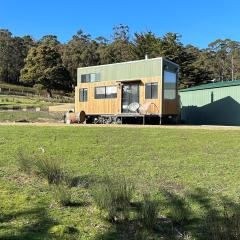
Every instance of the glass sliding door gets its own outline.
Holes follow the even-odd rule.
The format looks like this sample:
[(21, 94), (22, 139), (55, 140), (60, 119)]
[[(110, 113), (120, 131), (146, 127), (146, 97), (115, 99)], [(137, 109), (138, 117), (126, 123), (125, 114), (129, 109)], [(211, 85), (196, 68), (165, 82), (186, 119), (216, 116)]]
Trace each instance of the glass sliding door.
[(128, 107), (131, 103), (139, 103), (139, 84), (123, 84), (122, 89), (122, 113), (127, 113), (129, 112)]

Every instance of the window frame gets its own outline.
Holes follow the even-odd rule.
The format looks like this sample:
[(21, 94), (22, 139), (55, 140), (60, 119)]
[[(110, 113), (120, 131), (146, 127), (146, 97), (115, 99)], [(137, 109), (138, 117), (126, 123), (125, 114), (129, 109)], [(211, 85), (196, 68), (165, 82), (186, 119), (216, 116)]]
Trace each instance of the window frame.
[[(106, 87), (104, 86), (96, 86), (94, 89), (94, 99), (105, 99), (106, 93)], [(103, 98), (99, 97), (98, 98), (96, 93), (98, 88), (99, 89), (100, 88), (104, 88), (104, 97)], [(98, 95), (100, 95), (99, 93)]]
[[(80, 82), (83, 83), (90, 83), (99, 82), (100, 80), (100, 73), (87, 73), (85, 74), (81, 74), (80, 77)], [(93, 77), (94, 75), (94, 81), (92, 81)], [(84, 77), (85, 79), (85, 81), (81, 81), (83, 80)]]
[[(112, 85), (108, 86), (96, 86), (94, 89), (94, 99), (113, 99), (117, 98), (117, 86), (115, 85)], [(104, 88), (104, 96), (103, 98), (95, 97), (97, 96), (96, 93), (97, 88)], [(111, 93), (108, 98), (107, 92), (107, 88), (108, 88), (112, 87), (116, 88), (116, 93), (114, 93), (114, 96), (111, 96)]]
[[(79, 102), (88, 102), (88, 88), (80, 88), (79, 91)], [(82, 90), (82, 94), (81, 96), (81, 92)], [(86, 96), (85, 94), (86, 92)], [(82, 99), (81, 97), (82, 95)]]
[[(163, 74), (164, 79), (163, 84), (163, 94), (164, 96), (163, 95), (164, 100), (175, 101), (177, 98), (177, 87), (178, 77), (178, 73), (177, 71), (173, 71), (165, 69), (164, 72), (164, 76)], [(166, 85), (165, 84), (170, 82), (166, 82), (165, 79), (165, 72), (169, 72), (170, 73), (175, 74), (176, 78), (175, 79), (175, 93), (174, 98), (166, 98), (165, 93), (166, 90), (172, 90), (170, 89), (166, 89), (165, 87)]]
[[(158, 86), (159, 85), (158, 82), (148, 82), (150, 83), (146, 83), (145, 86), (145, 99), (158, 99), (159, 96), (158, 89), (159, 91)], [(153, 97), (153, 86), (156, 86), (157, 88), (157, 96), (155, 97)], [(147, 97), (147, 87), (150, 86), (151, 92), (150, 93), (150, 97)]]

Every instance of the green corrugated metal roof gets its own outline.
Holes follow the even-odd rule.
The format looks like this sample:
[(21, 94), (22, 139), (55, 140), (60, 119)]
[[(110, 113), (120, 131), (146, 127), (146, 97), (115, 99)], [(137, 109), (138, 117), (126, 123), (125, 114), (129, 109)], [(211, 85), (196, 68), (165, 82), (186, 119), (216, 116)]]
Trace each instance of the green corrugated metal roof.
[(184, 89), (183, 89), (178, 92), (183, 92), (192, 91), (208, 89), (215, 88), (227, 87), (240, 85), (240, 80), (235, 80), (233, 81), (228, 81), (213, 83), (204, 84), (197, 86)]

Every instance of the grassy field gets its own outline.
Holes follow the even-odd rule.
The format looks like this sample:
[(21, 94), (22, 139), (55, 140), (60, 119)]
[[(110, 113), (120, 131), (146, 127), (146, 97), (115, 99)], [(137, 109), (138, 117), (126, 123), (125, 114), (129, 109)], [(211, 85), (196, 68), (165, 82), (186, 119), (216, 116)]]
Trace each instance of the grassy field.
[(34, 112), (26, 111), (28, 112), (20, 111), (4, 111), (0, 112), (0, 122), (53, 122), (62, 121), (63, 119), (63, 115), (62, 113), (58, 113), (40, 112)]
[[(209, 227), (212, 223), (209, 217), (217, 209), (221, 209), (222, 204), (232, 211), (237, 211), (239, 207), (239, 181), (240, 163), (239, 159), (240, 145), (240, 131), (143, 128), (69, 127), (0, 126), (0, 239), (124, 239), (216, 239), (209, 232)], [(152, 199), (160, 203), (157, 228), (151, 231), (142, 230), (138, 234), (133, 227), (134, 212), (126, 222), (109, 222), (106, 217), (106, 212), (99, 209), (92, 196), (92, 188), (104, 178), (104, 176), (111, 176), (117, 180), (123, 175), (134, 187), (132, 205), (141, 203), (144, 193), (150, 194)], [(75, 205), (66, 207), (59, 205), (55, 192), (54, 187), (41, 177), (27, 174), (19, 170), (18, 161), (19, 151), (38, 152), (40, 148), (45, 150), (45, 154), (60, 160), (64, 164), (66, 171), (70, 172), (76, 179), (80, 179), (80, 183), (70, 189)]]
[(48, 109), (48, 106), (56, 105), (61, 104), (65, 100), (49, 99), (35, 96), (35, 97), (24, 96), (14, 95), (0, 95), (0, 109), (9, 109), (16, 108), (20, 109), (27, 108), (34, 108), (39, 107), (42, 109)]

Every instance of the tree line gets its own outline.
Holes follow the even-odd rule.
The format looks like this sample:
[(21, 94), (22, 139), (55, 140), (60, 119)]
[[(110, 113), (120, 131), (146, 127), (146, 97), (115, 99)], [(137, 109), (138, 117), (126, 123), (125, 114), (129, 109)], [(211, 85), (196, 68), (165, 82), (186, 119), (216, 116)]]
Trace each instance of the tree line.
[(129, 27), (125, 25), (118, 25), (113, 28), (112, 37), (108, 39), (102, 36), (94, 38), (82, 31), (78, 31), (67, 43), (61, 43), (56, 36), (52, 35), (43, 36), (40, 40), (36, 40), (29, 36), (18, 37), (13, 35), (9, 30), (4, 29), (0, 29), (0, 82), (16, 84), (45, 89), (51, 94), (52, 89), (58, 89), (66, 91), (72, 91), (77, 82), (77, 68), (82, 67), (143, 59), (147, 53), (150, 58), (163, 56), (180, 65), (179, 80), (179, 84), (180, 88), (192, 86), (211, 81), (217, 81), (234, 80), (240, 78), (240, 42), (235, 41), (228, 39), (223, 40), (219, 39), (209, 44), (207, 49), (201, 49), (192, 45), (184, 45), (181, 41), (181, 36), (175, 33), (167, 33), (163, 36), (159, 36), (150, 31), (144, 32), (135, 32), (131, 38)]

